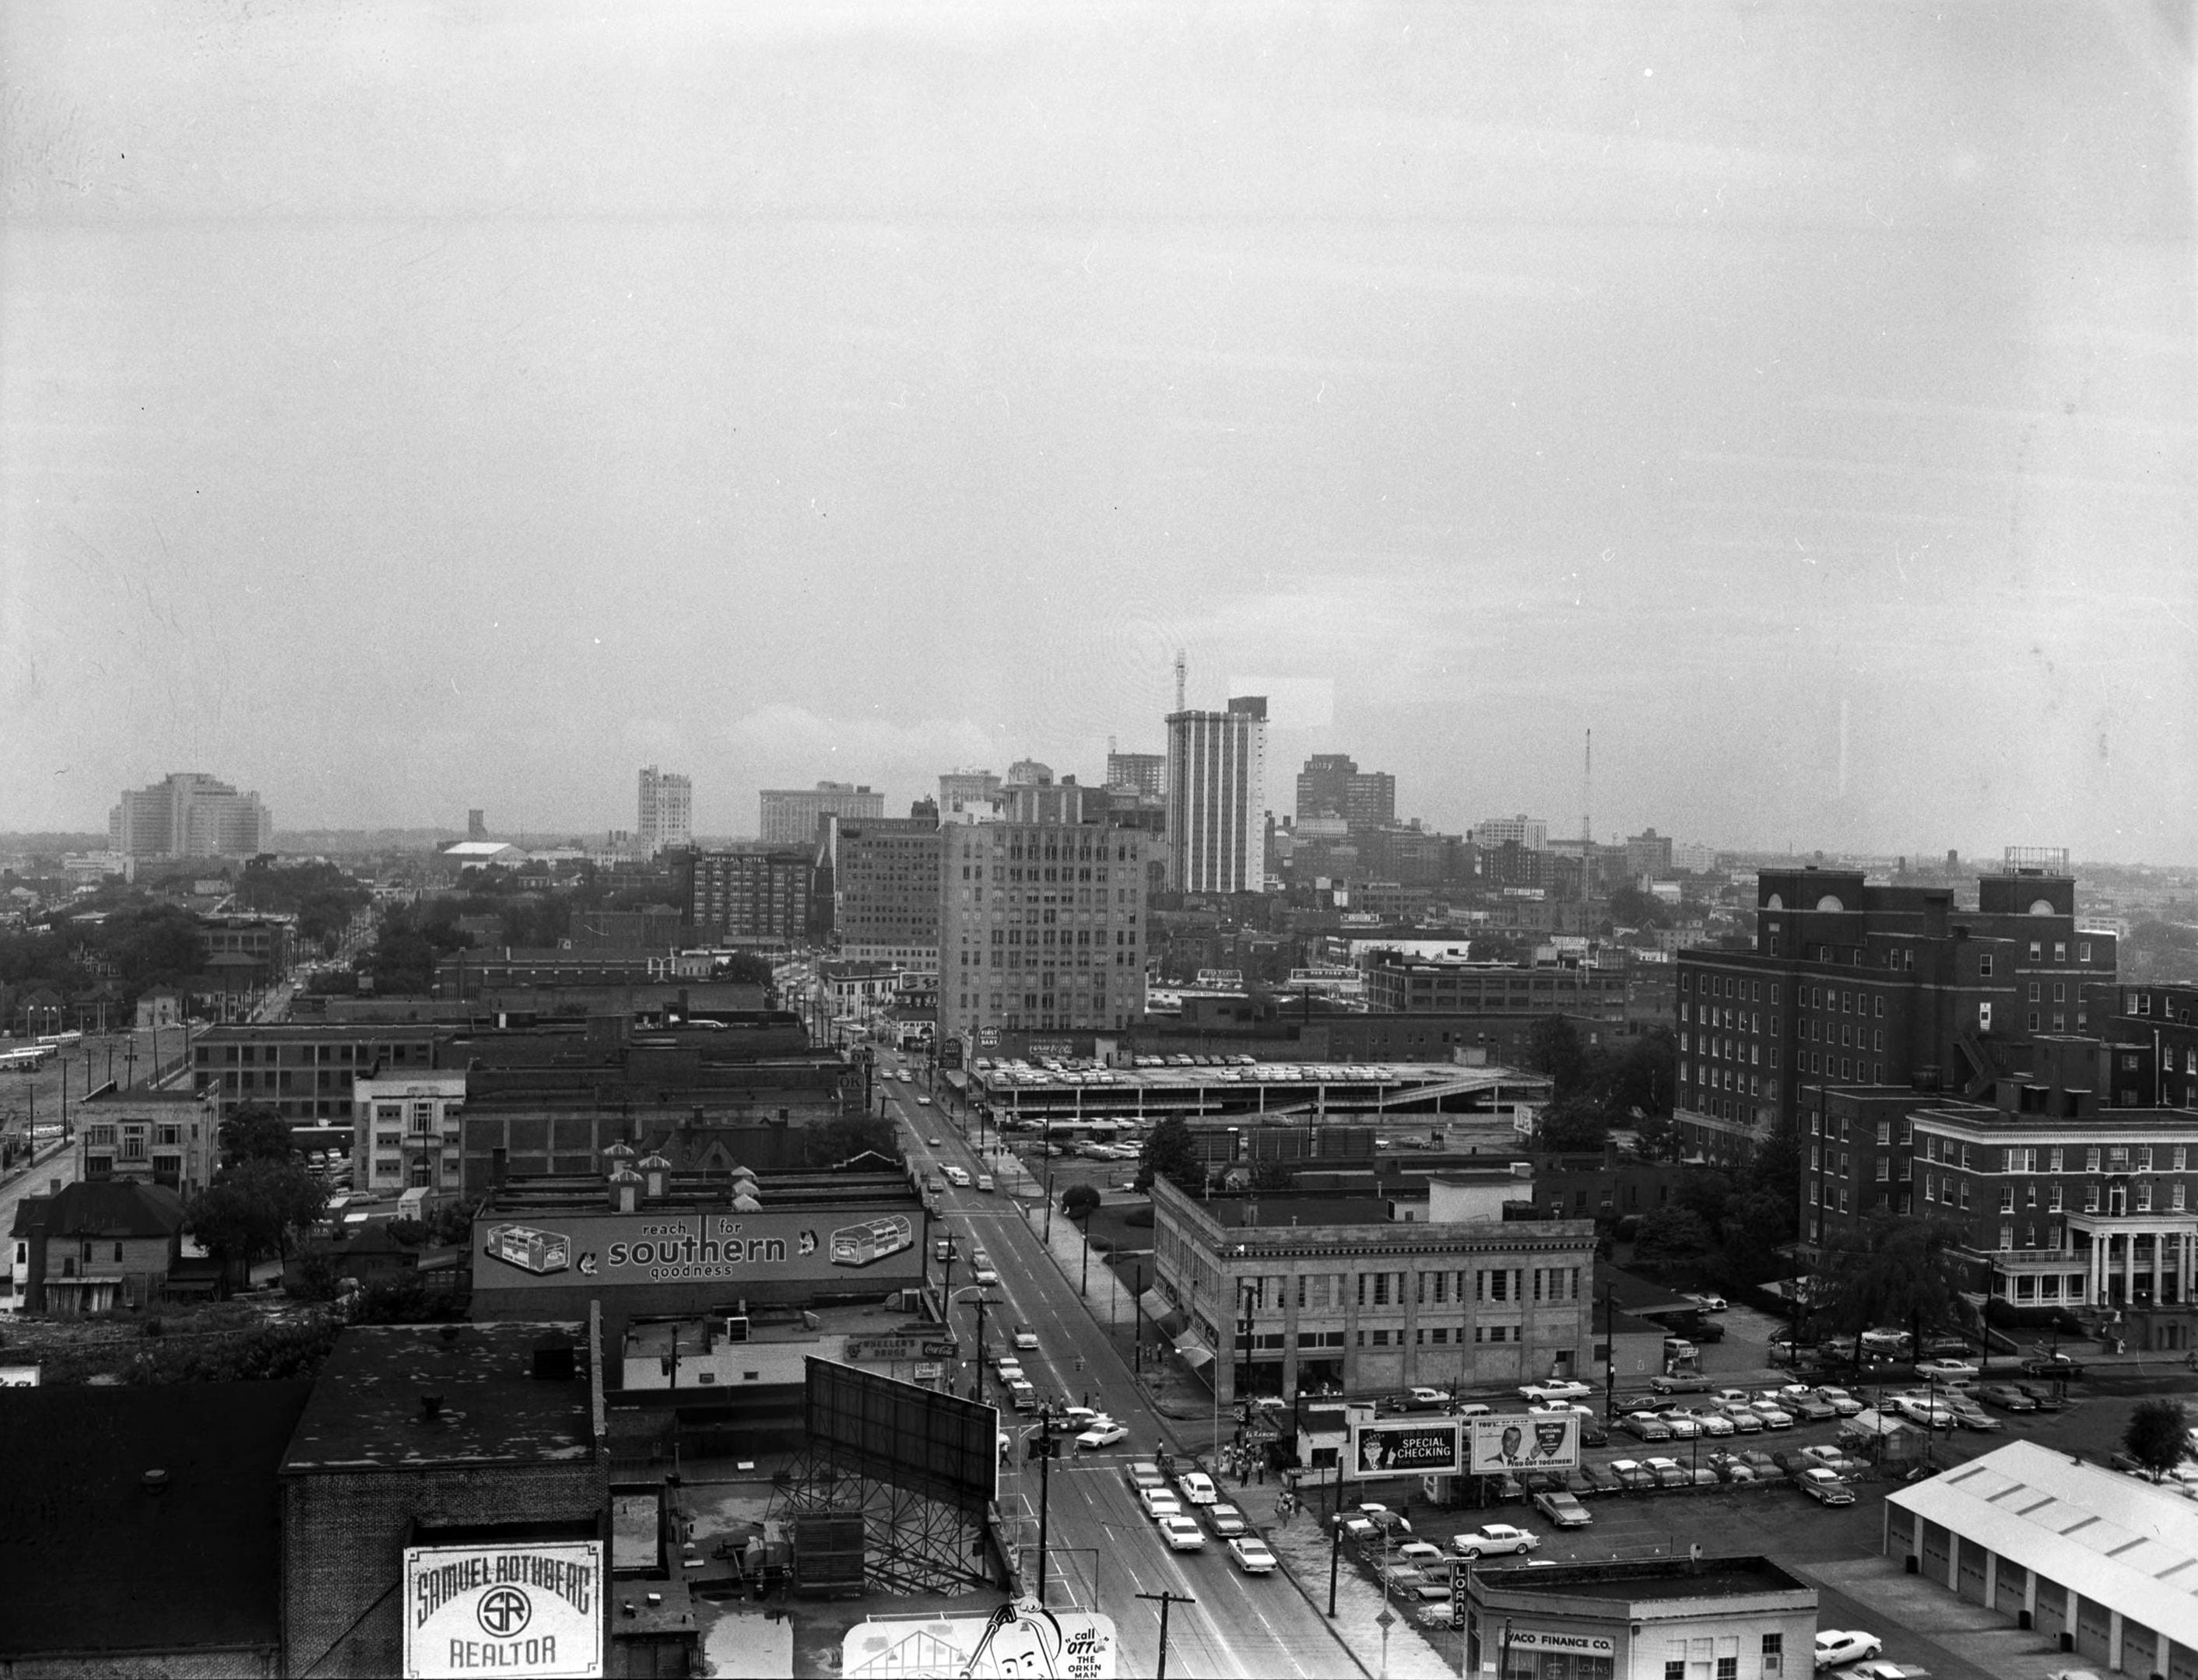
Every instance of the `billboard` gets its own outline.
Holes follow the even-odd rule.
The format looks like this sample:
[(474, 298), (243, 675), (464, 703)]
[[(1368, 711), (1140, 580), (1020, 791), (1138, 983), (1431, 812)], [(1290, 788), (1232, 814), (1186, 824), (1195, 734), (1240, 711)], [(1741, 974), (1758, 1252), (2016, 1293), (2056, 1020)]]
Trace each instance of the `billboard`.
[(1465, 1421), (1468, 1446), (1468, 1468), (1473, 1474), (1497, 1474), (1537, 1470), (1573, 1469), (1579, 1466), (1580, 1434), (1579, 1414), (1565, 1411), (1476, 1416)]
[(486, 1672), (524, 1680), (568, 1676), (590, 1680), (603, 1675), (604, 1572), (602, 1543), (596, 1540), (404, 1548), (403, 1671), (408, 1679)]
[(835, 1457), (881, 1479), (979, 1511), (997, 1499), (999, 1414), (995, 1407), (813, 1355), (806, 1358), (805, 1424), (811, 1446), (829, 1448)]
[(1046, 1677), (1050, 1680), (1113, 1680), (1117, 1674), (1118, 1642), (1113, 1619), (1101, 1614), (1047, 1609), (1026, 1598), (986, 1614), (876, 1617), (852, 1627), (843, 1639), (840, 1675), (857, 1680), (858, 1677)]
[(915, 1212), (887, 1211), (862, 1219), (804, 1212), (674, 1212), (629, 1214), (607, 1211), (477, 1218), (474, 1224), (476, 1288), (552, 1290), (596, 1288), (609, 1283), (835, 1282), (865, 1275), (898, 1282), (921, 1279)]
[(1455, 1474), (1460, 1468), (1460, 1421), (1455, 1418), (1392, 1419), (1352, 1422), (1344, 1474), (1352, 1479), (1364, 1479), (1408, 1475)]

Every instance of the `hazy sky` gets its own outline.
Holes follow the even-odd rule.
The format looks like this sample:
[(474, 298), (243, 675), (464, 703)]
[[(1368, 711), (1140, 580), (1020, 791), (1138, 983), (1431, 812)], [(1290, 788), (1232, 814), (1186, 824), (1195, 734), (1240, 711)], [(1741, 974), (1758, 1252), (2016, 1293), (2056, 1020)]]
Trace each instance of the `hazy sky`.
[(1178, 647), (1197, 706), (1264, 680), (1333, 714), (1275, 734), (1274, 808), (1305, 752), (1342, 749), (1398, 776), (1399, 809), (1448, 827), (1519, 810), (1578, 832), (1584, 731), (1595, 730), (1594, 827), (1753, 846), (1923, 851), (2059, 844), (2095, 858), (2198, 859), (2198, 659), (2191, 51), (2182, 5), (1410, 3), (1327, 5), (99, 3), (0, 10), (6, 205), (0, 291), (0, 828), (102, 827), (119, 789), (193, 768), (260, 790), (281, 826), (452, 823), (482, 805), (497, 832), (631, 828), (640, 764), (689, 772), (703, 831), (753, 832), (758, 787), (861, 780), (903, 808), (944, 769), (1030, 757), (1096, 780), (1108, 742), (1159, 751)]

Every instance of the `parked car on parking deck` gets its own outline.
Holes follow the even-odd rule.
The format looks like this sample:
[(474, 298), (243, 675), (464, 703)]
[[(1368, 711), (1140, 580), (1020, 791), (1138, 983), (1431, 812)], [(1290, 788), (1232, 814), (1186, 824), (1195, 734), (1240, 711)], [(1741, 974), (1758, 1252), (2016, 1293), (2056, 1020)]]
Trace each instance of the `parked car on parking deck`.
[(2037, 1403), (2013, 1383), (1995, 1383), (1982, 1386), (1976, 1392), (1979, 1400), (2012, 1412), (2031, 1412), (2038, 1410)]
[(1592, 1520), (1590, 1514), (1573, 1493), (1562, 1491), (1546, 1491), (1535, 1496), (1534, 1506), (1546, 1518), (1559, 1527), (1587, 1526)]
[(1626, 1416), (1619, 1425), (1625, 1433), (1643, 1442), (1663, 1441), (1673, 1439), (1673, 1432), (1665, 1418), (1654, 1413), (1637, 1412)]
[(1612, 1462), (1608, 1467), (1609, 1472), (1619, 1482), (1621, 1486), (1630, 1491), (1638, 1491), (1654, 1485), (1654, 1476), (1642, 1463), (1628, 1459), (1619, 1459)]

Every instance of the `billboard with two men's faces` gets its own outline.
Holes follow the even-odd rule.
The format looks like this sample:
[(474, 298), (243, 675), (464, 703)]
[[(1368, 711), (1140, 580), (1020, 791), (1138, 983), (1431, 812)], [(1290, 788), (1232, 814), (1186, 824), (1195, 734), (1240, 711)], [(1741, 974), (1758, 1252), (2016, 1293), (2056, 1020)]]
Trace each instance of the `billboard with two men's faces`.
[(1467, 1417), (1393, 1417), (1354, 1421), (1346, 1456), (1345, 1476), (1357, 1480), (1422, 1474), (1512, 1474), (1540, 1470), (1568, 1470), (1579, 1465), (1580, 1422), (1577, 1413), (1554, 1411)]

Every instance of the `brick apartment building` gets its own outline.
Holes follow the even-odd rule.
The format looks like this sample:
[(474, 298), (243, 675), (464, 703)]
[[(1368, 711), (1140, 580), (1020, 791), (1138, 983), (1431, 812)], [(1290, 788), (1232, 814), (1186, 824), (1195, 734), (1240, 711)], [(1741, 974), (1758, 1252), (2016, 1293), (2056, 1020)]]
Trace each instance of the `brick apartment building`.
[(740, 945), (799, 944), (811, 936), (815, 861), (813, 851), (805, 846), (695, 852), (689, 875), (688, 920), (698, 940)]
[(243, 1102), (272, 1106), (286, 1120), (342, 1124), (352, 1119), (353, 1080), (381, 1071), (422, 1073), (437, 1066), (438, 1046), (450, 1038), (453, 1029), (426, 1023), (395, 1021), (363, 1026), (323, 1022), (297, 1024), (233, 1024), (213, 1026), (194, 1040), (191, 1051), (194, 1089), (213, 1096), (224, 1113)]

